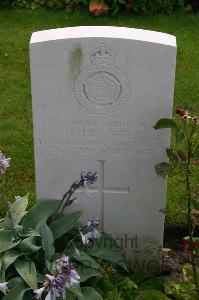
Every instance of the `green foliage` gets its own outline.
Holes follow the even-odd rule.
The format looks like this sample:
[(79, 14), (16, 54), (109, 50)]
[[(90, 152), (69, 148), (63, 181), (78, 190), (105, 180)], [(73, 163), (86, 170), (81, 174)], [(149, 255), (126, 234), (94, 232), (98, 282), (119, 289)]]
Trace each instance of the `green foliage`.
[(41, 201), (37, 202), (35, 206), (29, 211), (22, 222), (23, 227), (28, 230), (28, 229), (32, 229), (39, 230), (43, 223), (45, 223), (49, 217), (56, 209), (59, 203), (56, 201), (52, 201), (44, 200), (46, 201)]
[[(25, 215), (27, 206), (28, 206), (28, 195), (24, 197), (21, 197), (10, 206), (12, 207), (10, 207), (13, 219), (13, 225), (15, 229), (17, 225), (18, 225), (24, 215)], [(7, 213), (4, 220), (4, 226), (10, 228), (11, 228), (10, 219), (8, 213)]]
[(103, 300), (103, 298), (101, 296), (94, 288), (90, 287), (83, 287), (81, 291), (82, 291), (82, 296), (78, 296), (77, 299), (80, 300)]
[(135, 299), (138, 300), (150, 300), (148, 299), (153, 300), (168, 300), (170, 299), (161, 292), (156, 290), (148, 290), (143, 292), (142, 291), (141, 295), (140, 295)]
[(53, 222), (52, 223), (51, 227), (54, 238), (54, 239), (58, 239), (60, 237), (64, 234), (71, 230), (76, 224), (82, 213), (81, 211), (77, 211), (70, 214), (67, 214), (59, 217), (58, 219)]
[[(150, 14), (159, 13), (159, 12), (168, 14), (169, 13), (183, 11), (185, 6), (185, 0), (126, 0), (106, 0), (105, 3), (109, 6), (110, 10), (113, 15), (117, 14), (120, 11), (125, 8), (130, 4), (130, 9), (132, 12)], [(8, 6), (26, 8), (34, 10), (40, 7), (47, 7), (51, 9), (62, 9), (66, 7), (68, 11), (75, 9), (79, 6), (84, 6), (88, 8), (90, 2), (99, 3), (101, 2), (97, 0), (95, 1), (87, 0), (12, 0), (8, 0), (2, 3), (4, 7), (10, 7)]]
[(44, 250), (45, 254), (45, 260), (50, 260), (52, 256), (53, 256), (55, 252), (54, 243), (54, 239), (52, 231), (46, 223), (43, 223), (40, 229), (41, 238), (42, 242), (42, 246)]
[[(198, 144), (199, 140), (199, 118), (195, 116), (191, 116), (188, 110), (184, 108), (177, 108), (176, 113), (178, 116), (175, 121), (172, 119), (162, 119), (158, 121), (154, 127), (155, 129), (170, 128), (174, 128), (177, 133), (176, 138), (176, 144), (174, 150), (166, 148), (166, 152), (169, 159), (169, 163), (165, 162), (159, 163), (156, 167), (156, 171), (157, 175), (165, 177), (167, 175), (171, 173), (171, 171), (175, 170), (179, 171), (182, 175), (184, 180), (184, 185), (185, 197), (187, 204), (187, 208), (186, 212), (187, 218), (187, 227), (189, 232), (188, 241), (188, 247), (190, 251), (190, 258), (193, 274), (193, 279), (196, 291), (199, 297), (199, 277), (197, 273), (196, 264), (196, 255), (198, 251), (194, 244), (195, 240), (194, 234), (194, 230), (198, 223), (199, 210), (199, 206), (197, 206), (197, 197), (194, 196), (198, 194), (198, 182), (194, 188), (194, 178), (193, 180), (196, 171), (198, 171), (198, 166), (199, 148)], [(181, 149), (182, 145), (180, 144), (183, 140), (183, 144), (184, 150)], [(193, 210), (192, 208), (196, 208)]]
[(22, 300), (25, 293), (30, 289), (31, 289), (25, 282), (25, 281), (21, 279), (17, 281), (15, 285), (11, 288), (9, 292), (3, 299), (4, 300)]
[(166, 162), (161, 162), (163, 163), (160, 163), (155, 166), (156, 172), (158, 176), (162, 176), (164, 178), (170, 173), (172, 169), (172, 165)]
[(10, 230), (4, 230), (2, 231), (1, 229), (0, 234), (0, 242), (1, 240), (0, 247), (0, 253), (12, 248), (16, 247), (20, 242), (21, 241), (13, 241), (13, 232)]
[[(43, 201), (39, 202), (26, 213), (27, 201), (27, 197), (20, 197), (13, 203), (1, 224), (0, 237), (0, 250), (1, 254), (0, 259), (0, 282), (8, 282), (9, 287), (9, 291), (3, 299), (15, 299), (22, 300), (24, 295), (27, 300), (32, 299), (33, 295), (33, 290), (36, 290), (41, 283), (44, 284), (45, 279), (44, 275), (49, 272), (53, 274), (56, 260), (63, 255), (62, 251), (65, 247), (65, 252), (76, 265), (76, 269), (80, 277), (80, 284), (86, 284), (82, 288), (78, 285), (71, 287), (67, 290), (67, 299), (75, 300), (103, 299), (99, 292), (95, 289), (92, 283), (95, 278), (102, 279), (103, 268), (101, 264), (104, 260), (113, 262), (115, 266), (126, 268), (124, 261), (120, 253), (109, 245), (104, 248), (104, 236), (87, 247), (80, 244), (80, 234), (77, 225), (82, 212), (77, 211), (63, 215), (56, 214), (59, 202), (53, 201)], [(81, 247), (78, 251), (76, 247)], [(12, 218), (13, 222), (9, 222)], [(58, 239), (58, 243), (54, 242)], [(75, 240), (78, 236), (78, 241)], [(96, 257), (99, 262), (96, 261)]]
[(21, 259), (18, 259), (14, 264), (16, 270), (22, 278), (33, 290), (37, 289), (37, 283), (36, 268), (34, 263), (32, 260), (25, 258)]
[(196, 291), (195, 292), (194, 284), (190, 282), (185, 282), (175, 283), (177, 282), (166, 280), (164, 286), (165, 284), (165, 293), (169, 298), (176, 300), (199, 300), (199, 297)]

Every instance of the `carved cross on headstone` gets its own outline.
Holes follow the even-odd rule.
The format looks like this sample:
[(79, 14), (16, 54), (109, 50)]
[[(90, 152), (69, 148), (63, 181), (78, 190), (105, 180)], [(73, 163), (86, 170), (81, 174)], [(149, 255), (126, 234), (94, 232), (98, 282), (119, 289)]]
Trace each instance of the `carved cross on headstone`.
[(102, 230), (103, 230), (104, 224), (104, 195), (106, 192), (109, 193), (122, 193), (129, 194), (130, 192), (130, 187), (125, 188), (113, 187), (105, 187), (104, 180), (104, 170), (105, 160), (98, 160), (98, 174), (97, 172), (98, 178), (98, 182), (97, 180), (98, 186), (96, 187), (92, 187), (91, 185), (90, 190), (92, 192), (97, 192), (98, 194), (98, 204), (99, 202), (98, 209), (98, 217), (100, 224)]

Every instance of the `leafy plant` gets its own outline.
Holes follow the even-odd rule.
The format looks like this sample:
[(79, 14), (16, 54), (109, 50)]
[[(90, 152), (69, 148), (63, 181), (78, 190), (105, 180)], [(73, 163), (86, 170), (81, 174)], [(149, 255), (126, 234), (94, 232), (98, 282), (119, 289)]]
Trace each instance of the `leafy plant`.
[(39, 298), (44, 296), (46, 300), (59, 298), (76, 299), (82, 300), (87, 299), (102, 299), (101, 295), (95, 288), (93, 282), (95, 278), (102, 278), (103, 269), (102, 262), (109, 261), (113, 266), (117, 266), (126, 270), (126, 266), (122, 257), (117, 250), (109, 247), (104, 247), (103, 241), (105, 235), (98, 230), (99, 225), (98, 221), (94, 219), (90, 219), (86, 225), (83, 226), (78, 222), (82, 212), (78, 211), (70, 213), (64, 213), (65, 209), (75, 201), (74, 192), (80, 187), (84, 187), (83, 192), (88, 195), (89, 191), (89, 185), (93, 184), (97, 179), (96, 173), (82, 173), (80, 179), (72, 184), (70, 188), (64, 195), (61, 201), (40, 201), (28, 211), (26, 211), (28, 203), (28, 195), (24, 197), (17, 196), (13, 204), (8, 203), (6, 199), (6, 194), (3, 187), (5, 180), (5, 173), (6, 169), (9, 165), (10, 159), (5, 157), (1, 152), (0, 157), (1, 198), (7, 207), (7, 212), (0, 224), (0, 299), (8, 300), (11, 299), (22, 300), (25, 294), (25, 299), (31, 299), (34, 295)]
[(156, 171), (158, 175), (164, 177), (169, 174), (176, 169), (181, 173), (184, 179), (185, 189), (185, 197), (187, 200), (187, 225), (189, 233), (189, 242), (190, 256), (193, 273), (195, 288), (199, 296), (199, 286), (198, 277), (195, 258), (194, 239), (194, 229), (198, 222), (199, 211), (198, 192), (198, 186), (194, 187), (194, 175), (198, 169), (199, 149), (199, 119), (195, 116), (191, 116), (187, 110), (183, 108), (177, 108), (176, 113), (179, 117), (171, 119), (162, 119), (158, 121), (154, 127), (155, 129), (170, 128), (174, 130), (176, 143), (175, 147), (172, 149), (166, 149), (166, 153), (168, 157), (169, 162), (163, 162), (157, 165), (156, 166)]

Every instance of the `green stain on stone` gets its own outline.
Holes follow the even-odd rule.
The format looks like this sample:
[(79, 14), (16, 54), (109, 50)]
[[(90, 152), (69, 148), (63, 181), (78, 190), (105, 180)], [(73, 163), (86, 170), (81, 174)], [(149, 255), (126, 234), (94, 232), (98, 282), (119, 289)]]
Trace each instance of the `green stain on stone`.
[(81, 48), (79, 45), (76, 45), (76, 46), (71, 52), (69, 60), (70, 70), (70, 77), (73, 83), (75, 81), (80, 72), (80, 69), (82, 61), (83, 56)]

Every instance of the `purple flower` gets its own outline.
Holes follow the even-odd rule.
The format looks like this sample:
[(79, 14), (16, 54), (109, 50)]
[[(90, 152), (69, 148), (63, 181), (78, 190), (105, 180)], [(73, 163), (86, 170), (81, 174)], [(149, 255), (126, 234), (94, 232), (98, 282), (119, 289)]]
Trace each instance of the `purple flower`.
[(92, 173), (92, 171), (91, 173), (90, 171), (86, 173), (84, 172), (81, 173), (81, 179), (85, 187), (85, 185), (88, 185), (93, 184), (97, 181), (98, 177), (96, 176), (97, 172)]
[(6, 158), (5, 155), (3, 155), (0, 151), (0, 176), (3, 176), (4, 172), (5, 174), (5, 169), (9, 167), (9, 163), (11, 159), (12, 158)]
[(57, 297), (62, 295), (65, 289), (79, 283), (80, 276), (78, 274), (74, 268), (72, 263), (70, 262), (68, 257), (64, 255), (60, 259), (56, 261), (55, 270), (55, 274), (53, 275), (46, 274), (46, 280), (44, 283), (43, 287), (33, 292), (36, 294), (37, 299), (40, 299), (44, 291), (45, 292), (47, 293), (45, 300), (55, 300), (56, 298)]
[(90, 243), (90, 239), (91, 241), (93, 237), (92, 232), (87, 232), (89, 233), (83, 234), (81, 231), (80, 233), (82, 241), (82, 242), (84, 245), (88, 245)]
[(92, 218), (90, 219), (89, 220), (86, 225), (86, 227), (91, 229), (96, 228), (99, 226), (99, 223), (97, 219)]
[(91, 240), (95, 239), (99, 239), (101, 236), (101, 232), (97, 229), (99, 225), (99, 223), (97, 219), (92, 218), (90, 219), (89, 220), (84, 228), (88, 228), (92, 230), (84, 234), (80, 231), (80, 235), (81, 235), (82, 242), (84, 245), (88, 245), (89, 244)]
[(0, 283), (0, 291), (2, 291), (5, 295), (7, 290), (8, 290), (8, 285), (7, 287), (8, 282), (3, 282), (5, 283)]
[(92, 194), (89, 191), (89, 187), (90, 185), (95, 183), (96, 182), (98, 177), (96, 176), (97, 172), (92, 173), (92, 171), (91, 173), (90, 171), (86, 173), (84, 172), (81, 173), (81, 180), (84, 187), (84, 191), (83, 192), (86, 196), (90, 196)]
[(45, 287), (43, 287), (39, 289), (33, 291), (35, 294), (36, 299), (41, 299), (41, 297), (45, 289)]

